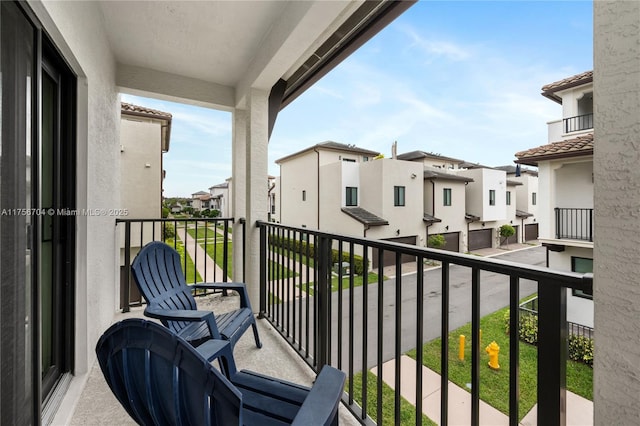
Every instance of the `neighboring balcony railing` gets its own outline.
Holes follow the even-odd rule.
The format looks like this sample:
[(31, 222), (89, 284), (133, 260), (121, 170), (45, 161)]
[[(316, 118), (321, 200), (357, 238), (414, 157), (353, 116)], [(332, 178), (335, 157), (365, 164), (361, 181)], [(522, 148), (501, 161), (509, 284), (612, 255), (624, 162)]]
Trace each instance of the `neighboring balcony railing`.
[[(172, 219), (116, 219), (116, 233), (119, 246), (120, 288), (121, 299), (120, 306), (123, 312), (128, 312), (130, 306), (141, 305), (142, 299), (132, 278), (130, 266), (135, 256), (144, 245), (152, 241), (163, 241), (175, 249), (180, 255), (187, 283), (206, 282), (228, 282), (231, 275), (230, 267), (232, 256), (232, 232), (233, 218), (204, 218)], [(244, 246), (244, 220), (239, 220), (243, 227), (242, 240), (235, 243)], [(244, 261), (243, 269), (241, 277), (244, 277)]]
[(567, 118), (563, 118), (563, 127), (565, 133), (569, 133), (593, 128), (593, 113), (586, 114)]
[[(539, 314), (537, 394), (537, 419), (539, 425), (563, 425), (565, 421), (567, 341), (566, 288), (589, 290), (593, 287), (591, 275), (556, 271), (546, 268), (390, 242), (351, 237), (258, 221), (260, 233), (260, 316), (266, 318), (316, 372), (326, 363), (343, 370), (349, 376), (343, 402), (363, 424), (383, 424), (383, 403), (376, 404), (375, 414), (367, 415), (369, 395), (383, 402), (382, 364), (395, 358), (394, 376), (393, 423), (400, 424), (402, 379), (400, 358), (403, 353), (438, 337), (447, 342), (448, 333), (460, 325), (460, 316), (468, 316), (471, 323), (471, 345), (470, 416), (472, 426), (480, 422), (480, 372), (481, 366), (480, 324), (481, 312), (486, 313), (488, 304), (496, 299), (496, 291), (498, 284), (510, 308), (509, 379), (509, 425), (519, 425), (519, 338), (518, 333), (520, 289), (531, 288), (538, 293), (537, 310)], [(445, 344), (441, 346), (440, 425), (448, 425), (449, 346)], [(425, 395), (422, 377), (423, 351), (418, 349), (416, 355), (415, 388), (415, 424), (422, 424), (422, 402)], [(440, 269), (422, 272), (427, 260), (440, 262)], [(450, 310), (461, 300), (469, 300), (469, 305), (455, 308), (456, 316), (451, 317)], [(412, 275), (403, 275), (403, 268), (410, 266), (418, 272)], [(376, 371), (375, 379), (357, 380), (369, 376), (368, 371)], [(387, 279), (384, 272), (390, 267), (395, 278)], [(414, 260), (403, 265), (408, 256)]]
[(588, 241), (593, 242), (593, 208), (555, 208), (556, 239), (568, 239)]
[[(573, 335), (590, 338), (593, 338), (594, 334), (594, 329), (590, 327), (580, 324), (568, 321), (567, 326), (568, 334)], [(522, 303), (519, 308), (521, 312), (521, 314), (538, 316), (538, 300), (537, 296)]]

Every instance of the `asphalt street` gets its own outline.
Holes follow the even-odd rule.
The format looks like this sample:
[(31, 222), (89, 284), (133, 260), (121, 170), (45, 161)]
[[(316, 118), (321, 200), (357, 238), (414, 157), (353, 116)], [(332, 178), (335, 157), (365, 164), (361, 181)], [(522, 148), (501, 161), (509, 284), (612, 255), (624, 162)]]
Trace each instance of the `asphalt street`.
[[(354, 288), (352, 300), (348, 290), (333, 294), (331, 340), (332, 364), (337, 365), (345, 371), (359, 371), (364, 364), (369, 368), (392, 359), (418, 345), (418, 319), (419, 299), (423, 307), (423, 343), (441, 336), (441, 305), (442, 267), (424, 271), (424, 289), (422, 298), (418, 298), (416, 272), (397, 279), (390, 279), (383, 282), (382, 289), (376, 283)], [(453, 330), (471, 321), (471, 268), (454, 265), (449, 268), (449, 329)], [(483, 271), (480, 276), (481, 317), (509, 305), (509, 276)], [(523, 250), (506, 253), (493, 258), (532, 265), (545, 266), (545, 249), (539, 246)], [(527, 280), (520, 280), (520, 299), (537, 292), (537, 283)], [(338, 339), (342, 340), (339, 357)], [(400, 333), (395, 333), (398, 320)], [(379, 339), (383, 345), (378, 346)], [(379, 315), (383, 320), (378, 322)]]

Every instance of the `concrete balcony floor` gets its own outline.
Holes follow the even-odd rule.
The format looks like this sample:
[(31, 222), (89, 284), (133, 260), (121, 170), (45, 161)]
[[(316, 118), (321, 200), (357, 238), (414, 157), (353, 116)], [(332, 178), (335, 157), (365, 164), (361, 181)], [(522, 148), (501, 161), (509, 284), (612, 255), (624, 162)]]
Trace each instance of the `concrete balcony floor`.
[[(309, 386), (315, 377), (313, 372), (280, 335), (266, 320), (257, 320), (258, 328), (263, 345), (261, 349), (256, 348), (253, 334), (250, 330), (244, 334), (235, 347), (234, 352), (235, 359), (238, 369), (247, 369)], [(71, 417), (70, 425), (136, 425), (116, 399), (108, 387), (96, 361), (90, 371), (84, 388)], [(216, 312), (224, 312), (239, 306), (239, 297), (232, 295), (226, 297), (217, 295), (197, 298), (198, 309), (212, 309)], [(345, 407), (340, 404), (340, 425), (358, 425), (359, 423)], [(143, 307), (133, 307), (129, 313), (115, 315), (114, 322), (133, 317), (143, 317)]]

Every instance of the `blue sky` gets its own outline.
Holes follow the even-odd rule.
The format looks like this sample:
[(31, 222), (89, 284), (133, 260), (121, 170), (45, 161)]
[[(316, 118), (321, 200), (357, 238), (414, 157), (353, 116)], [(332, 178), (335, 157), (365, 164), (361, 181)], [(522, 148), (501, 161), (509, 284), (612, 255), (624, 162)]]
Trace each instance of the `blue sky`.
[[(592, 3), (584, 1), (496, 1), (420, 1), (281, 112), (278, 117), (269, 145), (269, 174), (280, 174), (274, 160), (323, 141), (332, 140), (378, 151), (389, 157), (392, 143), (398, 141), (398, 153), (422, 150), (492, 166), (512, 164), (515, 152), (547, 143), (547, 121), (561, 118), (561, 107), (539, 94), (543, 85), (593, 68)], [(167, 171), (165, 196), (185, 196), (223, 181), (231, 175), (231, 114), (168, 102), (123, 95), (122, 100), (173, 113), (170, 153), (165, 154), (164, 166)]]

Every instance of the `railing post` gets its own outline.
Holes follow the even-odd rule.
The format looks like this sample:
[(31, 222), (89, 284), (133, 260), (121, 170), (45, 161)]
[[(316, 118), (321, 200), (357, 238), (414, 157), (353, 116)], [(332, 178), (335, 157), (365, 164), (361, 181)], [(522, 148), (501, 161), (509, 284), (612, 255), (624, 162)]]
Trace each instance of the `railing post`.
[(317, 285), (315, 289), (315, 295), (317, 299), (317, 334), (318, 338), (317, 342), (318, 346), (316, 364), (317, 371), (320, 371), (324, 365), (328, 363), (329, 355), (329, 330), (331, 326), (329, 314), (329, 306), (331, 295), (329, 274), (331, 270), (331, 239), (325, 236), (319, 236), (317, 241), (318, 255), (318, 274)]
[[(260, 284), (260, 297), (258, 318), (263, 318), (265, 317), (267, 302), (267, 248), (267, 226), (260, 223), (258, 224), (259, 230), (260, 248), (259, 263), (260, 271), (259, 276)], [(243, 227), (243, 270), (244, 268), (244, 259), (245, 255), (244, 248), (244, 219), (240, 219)], [(244, 269), (243, 271), (243, 280), (244, 278)]]
[(539, 298), (538, 325), (539, 329), (538, 342), (538, 369), (537, 378), (538, 408), (537, 419), (538, 425), (553, 426), (564, 426), (566, 422), (566, 372), (567, 350), (566, 299), (566, 289), (550, 281), (539, 281), (538, 286)]
[(124, 295), (121, 295), (122, 307), (123, 305), (122, 312), (125, 313), (130, 311), (130, 290), (131, 268), (131, 243), (130, 239), (131, 233), (131, 222), (126, 220), (125, 225), (125, 241), (124, 256), (125, 276)]
[(593, 242), (593, 213), (594, 209), (592, 208), (593, 209), (589, 209), (589, 241), (592, 242)]
[(556, 237), (557, 239), (561, 238), (561, 233), (560, 214), (560, 209), (556, 207), (555, 209), (554, 207), (555, 213), (556, 233)]

